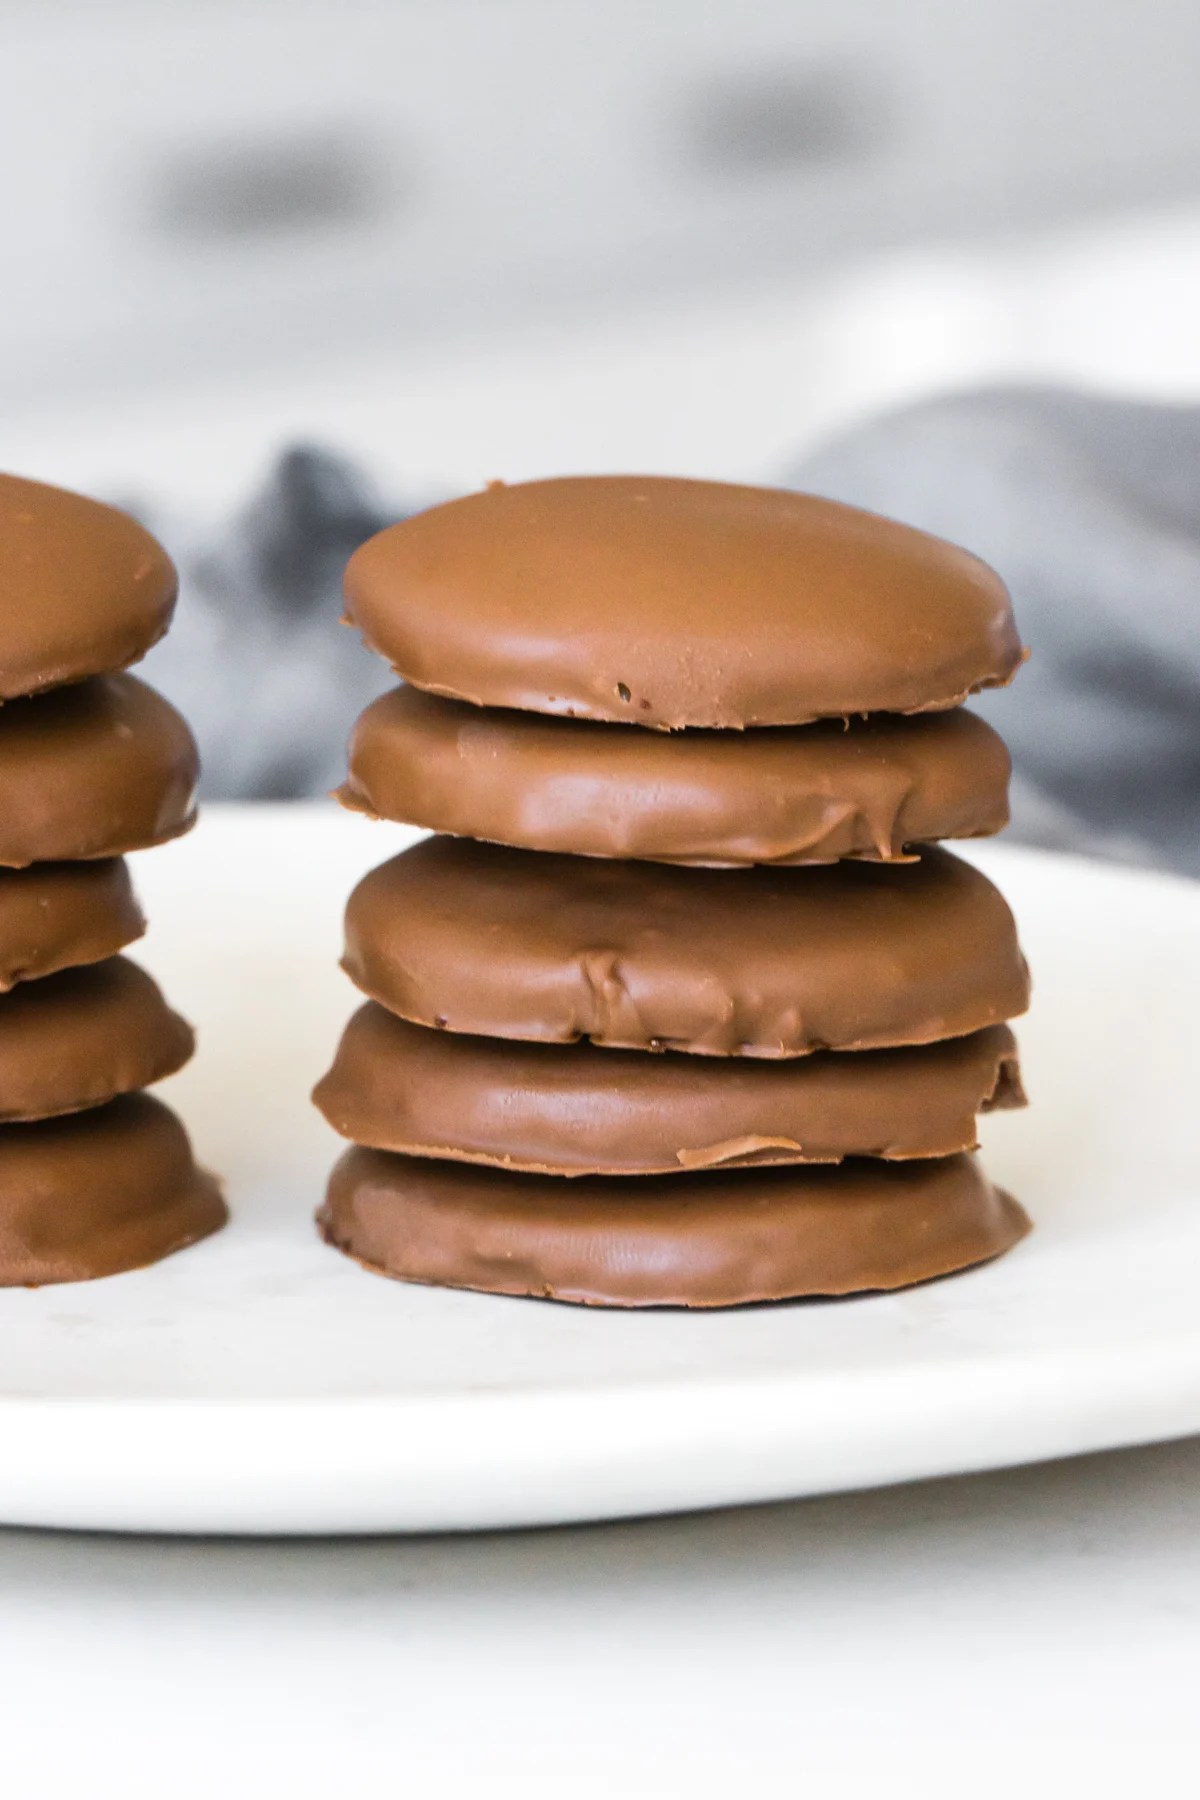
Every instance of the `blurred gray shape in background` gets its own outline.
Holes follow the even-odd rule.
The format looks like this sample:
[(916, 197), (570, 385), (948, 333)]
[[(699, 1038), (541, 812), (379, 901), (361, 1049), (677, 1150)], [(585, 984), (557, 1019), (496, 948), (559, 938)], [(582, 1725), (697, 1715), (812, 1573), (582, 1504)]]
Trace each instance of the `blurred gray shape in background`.
[(1200, 407), (1152, 404), (1058, 390), (1015, 387), (961, 394), (914, 404), (849, 430), (788, 470), (789, 484), (883, 512), (967, 546), (998, 568), (1012, 591), (1019, 624), (1033, 655), (1010, 689), (986, 694), (974, 703), (1002, 732), (1014, 753), (1014, 833), (1029, 840), (1155, 861), (1200, 875)]
[(385, 201), (377, 166), (359, 135), (350, 129), (314, 131), (310, 128), (271, 136), (258, 131), (217, 143), (201, 141), (165, 152), (146, 170), (143, 216), (151, 232), (200, 240), (297, 234), (339, 227), (350, 229), (373, 218)]
[(203, 759), (202, 795), (207, 798), (289, 798), (328, 792), (344, 778), (346, 734), (362, 706), (396, 680), (381, 660), (365, 651), (356, 632), (339, 625), (343, 568), (356, 546), (401, 515), (402, 508), (386, 504), (356, 465), (328, 451), (298, 446), (283, 453), (256, 495), (223, 527), (200, 529), (136, 504), (132, 509), (164, 540), (180, 568), (181, 598), (173, 630), (146, 658), (144, 674), (185, 712), (197, 734)]
[(680, 137), (692, 165), (716, 180), (739, 180), (750, 174), (792, 171), (799, 176), (822, 165), (853, 164), (886, 153), (896, 128), (897, 96), (887, 71), (845, 60), (749, 70), (727, 69), (698, 85), (683, 109)]

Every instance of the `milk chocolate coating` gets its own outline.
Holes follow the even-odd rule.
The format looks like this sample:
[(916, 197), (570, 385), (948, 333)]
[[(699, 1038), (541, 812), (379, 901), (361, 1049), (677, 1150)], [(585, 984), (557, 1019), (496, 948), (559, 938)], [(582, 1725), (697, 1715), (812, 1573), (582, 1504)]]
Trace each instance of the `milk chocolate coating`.
[(833, 1052), (773, 1063), (615, 1051), (587, 1045), (523, 1044), (443, 1033), (408, 1024), (370, 1001), (350, 1019), (332, 1068), (315, 1089), (314, 1100), (330, 1124), (353, 1142), (373, 1148), (565, 1176), (666, 1174), (709, 1167), (835, 1162), (856, 1154), (900, 1160), (947, 1155), (975, 1147), (977, 1112), (1023, 1104), (1014, 1037), (1004, 1025), (933, 1045), (849, 1054)]
[(1030, 1224), (1019, 1204), (988, 1182), (975, 1158), (966, 1155), (913, 1163), (847, 1162), (832, 1168), (746, 1171), (658, 1179), (587, 1178), (573, 1182), (352, 1148), (336, 1163), (318, 1223), (325, 1240), (380, 1273), (417, 1282), (598, 1305), (724, 1307), (751, 1302), (900, 1288), (994, 1258), (1025, 1236)]
[(0, 1120), (35, 1120), (78, 1111), (149, 1085), (181, 1069), (194, 1052), (194, 1034), (187, 1022), (169, 1008), (156, 982), (139, 966), (120, 956), (87, 967), (72, 969), (17, 988), (0, 999)]
[(830, 862), (849, 857), (900, 861), (911, 844), (992, 834), (1007, 824), (1010, 760), (1001, 739), (983, 720), (961, 709), (909, 720), (889, 715), (746, 732), (690, 731), (671, 736), (620, 726), (479, 709), (403, 687), (376, 700), (357, 721), (350, 743), (349, 776), (338, 797), (350, 809), (447, 833), (541, 851), (718, 866)]
[(143, 935), (146, 923), (135, 898), (126, 864), (118, 859), (85, 863), (45, 864), (19, 870), (0, 869), (0, 994), (19, 982), (52, 975), (59, 970), (94, 963), (111, 956)]
[(412, 1022), (486, 1036), (566, 1043), (583, 1037), (616, 1048), (669, 1048), (723, 1056), (792, 1057), (822, 1048), (863, 1049), (932, 1042), (1013, 1018), (1028, 1005), (1029, 982), (1009, 907), (993, 884), (968, 864), (936, 848), (903, 868), (851, 862), (810, 869), (711, 870), (547, 855), (432, 837), (373, 870), (352, 893), (346, 912), (345, 970), (369, 997)]
[(176, 1115), (150, 1095), (136, 1094), (64, 1119), (0, 1126), (0, 1286), (34, 1286), (96, 1278), (148, 1265), (218, 1230), (228, 1218), (217, 1181), (196, 1166), (188, 1136)]
[(159, 543), (127, 514), (74, 493), (11, 475), (0, 475), (0, 700), (122, 669), (142, 657), (165, 634), (174, 608), (177, 585), (175, 569)]
[(1009, 681), (1023, 658), (1006, 588), (990, 569), (965, 551), (895, 522), (826, 500), (791, 492), (660, 477), (611, 476), (500, 485), (424, 512), (378, 534), (353, 555), (346, 574), (347, 617), (406, 680), (433, 692), (481, 704), (670, 728), (794, 725), (825, 716), (937, 710), (956, 705), (972, 692)]
[(131, 675), (99, 677), (34, 698), (13, 700), (0, 709), (0, 864), (19, 868), (36, 862), (113, 856), (159, 844), (184, 832), (194, 821), (199, 764), (196, 743), (184, 719), (163, 697)]

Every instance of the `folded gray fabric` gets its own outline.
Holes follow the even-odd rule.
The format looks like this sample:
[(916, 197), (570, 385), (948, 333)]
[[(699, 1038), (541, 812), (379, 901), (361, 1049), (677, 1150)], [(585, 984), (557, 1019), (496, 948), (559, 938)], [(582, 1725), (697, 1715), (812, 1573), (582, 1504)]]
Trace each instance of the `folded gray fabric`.
[(181, 598), (173, 629), (143, 664), (146, 677), (178, 705), (192, 723), (202, 748), (204, 798), (289, 798), (329, 792), (345, 775), (345, 740), (358, 711), (395, 680), (382, 661), (365, 650), (357, 633), (338, 625), (344, 564), (358, 544), (409, 510), (382, 500), (365, 474), (345, 459), (323, 450), (299, 447), (283, 454), (261, 489), (231, 521), (208, 531), (135, 503), (132, 509), (163, 539), (181, 570)]
[(999, 569), (1012, 590), (1018, 621), (1033, 656), (1011, 689), (981, 696), (975, 704), (1004, 734), (1015, 756), (1014, 834), (1034, 841), (1152, 860), (1200, 874), (1200, 408), (1154, 405), (1047, 389), (1009, 388), (962, 394), (916, 404), (863, 424), (812, 452), (787, 472), (789, 484), (884, 512), (968, 546)]

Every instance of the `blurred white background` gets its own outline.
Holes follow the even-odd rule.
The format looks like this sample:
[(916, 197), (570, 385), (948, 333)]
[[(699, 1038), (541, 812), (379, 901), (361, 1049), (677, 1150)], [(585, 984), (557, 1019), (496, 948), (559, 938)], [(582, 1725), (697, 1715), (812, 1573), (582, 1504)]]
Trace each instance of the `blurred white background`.
[(297, 436), (340, 444), (406, 492), (557, 469), (631, 465), (737, 476), (771, 473), (816, 433), (890, 400), (993, 375), (1043, 376), (1182, 398), (1200, 391), (1200, 105), (1200, 7), (1184, 0), (655, 0), (0, 0), (0, 464), (95, 489), (145, 491), (216, 510), (243, 493), (281, 442)]

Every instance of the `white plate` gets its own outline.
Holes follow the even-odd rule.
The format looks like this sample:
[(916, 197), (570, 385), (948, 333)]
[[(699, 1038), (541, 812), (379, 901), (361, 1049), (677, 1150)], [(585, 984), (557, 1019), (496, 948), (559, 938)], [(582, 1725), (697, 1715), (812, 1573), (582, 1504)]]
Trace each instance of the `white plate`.
[(319, 806), (211, 809), (193, 837), (137, 860), (152, 925), (143, 957), (202, 1028), (198, 1061), (165, 1089), (186, 1115), (203, 1158), (226, 1176), (235, 1218), (225, 1234), (147, 1271), (77, 1286), (0, 1293), (0, 1521), (77, 1527), (206, 1532), (355, 1532), (508, 1526), (761, 1500), (971, 1469), (1177, 1435), (1200, 1429), (1200, 885), (999, 846), (977, 852), (1015, 904), (1037, 978), (1037, 1004), (1021, 1032), (1032, 1110), (988, 1122), (988, 1164), (1035, 1215), (1036, 1234), (998, 1265), (897, 1296), (767, 1307), (714, 1315), (611, 1313), (407, 1287), (368, 1275), (319, 1244), (309, 1221), (338, 1143), (306, 1103), (353, 998), (337, 968), (340, 908), (354, 877), (412, 835)]

